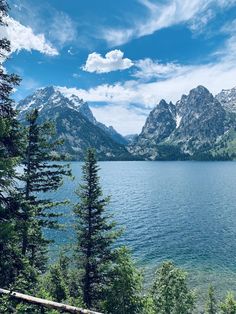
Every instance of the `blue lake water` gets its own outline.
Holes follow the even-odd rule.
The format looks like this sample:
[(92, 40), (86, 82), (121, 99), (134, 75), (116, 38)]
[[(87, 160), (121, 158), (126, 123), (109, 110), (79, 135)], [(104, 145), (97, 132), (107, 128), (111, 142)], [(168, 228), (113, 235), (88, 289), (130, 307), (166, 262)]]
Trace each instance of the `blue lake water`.
[[(203, 294), (210, 282), (214, 284), (220, 295), (224, 294), (226, 290), (236, 291), (236, 162), (100, 162), (100, 168), (101, 182), (105, 195), (112, 195), (111, 202), (108, 208), (114, 214), (114, 218), (125, 230), (124, 234), (118, 244), (124, 244), (131, 248), (138, 266), (144, 269), (146, 282), (150, 282), (157, 266), (164, 260), (172, 260), (178, 265), (190, 272), (190, 284), (196, 288), (197, 293)], [(74, 240), (72, 206), (60, 209), (63, 214), (61, 222), (67, 224), (67, 230), (49, 234), (55, 239), (56, 243), (51, 249), (51, 255), (57, 255), (58, 247)], [(64, 185), (56, 194), (57, 199), (66, 198), (75, 203), (77, 199), (74, 192), (81, 178), (81, 162), (73, 162), (71, 165), (75, 181), (66, 181)]]

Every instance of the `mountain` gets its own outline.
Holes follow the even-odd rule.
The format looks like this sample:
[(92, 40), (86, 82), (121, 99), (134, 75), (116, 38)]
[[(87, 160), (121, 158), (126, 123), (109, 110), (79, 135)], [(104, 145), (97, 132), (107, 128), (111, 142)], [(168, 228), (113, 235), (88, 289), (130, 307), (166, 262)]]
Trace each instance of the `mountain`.
[(24, 122), (27, 113), (36, 107), (40, 112), (40, 120), (42, 121), (49, 120), (55, 122), (57, 137), (64, 139), (64, 144), (61, 148), (60, 154), (65, 154), (66, 158), (79, 160), (83, 159), (87, 147), (96, 147), (98, 158), (102, 160), (121, 160), (132, 159), (132, 157), (122, 143), (127, 143), (125, 139), (111, 127), (107, 127), (103, 124), (97, 121), (93, 115), (87, 103), (75, 95), (66, 93), (64, 88), (51, 86), (37, 90), (34, 94), (27, 97), (23, 100), (19, 102), (16, 108), (19, 113), (19, 120)]
[(64, 145), (60, 152), (70, 159), (80, 160), (84, 158), (84, 153), (87, 147), (96, 147), (99, 160), (131, 160), (135, 159), (148, 160), (184, 160), (188, 159), (207, 160), (215, 160), (236, 159), (236, 88), (224, 90), (214, 97), (204, 86), (199, 86), (191, 90), (188, 95), (184, 95), (174, 104), (163, 100), (150, 112), (140, 134), (124, 137), (115, 131), (113, 127), (108, 127), (96, 120), (91, 111), (88, 104), (65, 88), (51, 86), (37, 90), (34, 94), (21, 101), (17, 106), (20, 121), (24, 121), (26, 113), (37, 107), (40, 112), (40, 118), (43, 122), (48, 119), (55, 122), (58, 137), (64, 139)]
[(162, 142), (164, 140), (169, 137), (176, 127), (175, 114), (175, 108), (172, 103), (168, 104), (163, 99), (159, 104), (159, 105), (154, 108), (149, 115), (146, 121), (141, 133), (130, 146), (130, 153), (141, 156), (145, 158), (155, 160), (158, 155), (157, 149), (157, 144)]
[(208, 150), (218, 137), (222, 135), (226, 131), (225, 127), (226, 113), (219, 101), (203, 86), (199, 86), (191, 91), (188, 96), (184, 95), (176, 104), (176, 108), (177, 116), (179, 120), (179, 124), (170, 140), (181, 146), (183, 151), (192, 155), (196, 152)]
[(221, 103), (223, 107), (226, 111), (236, 113), (236, 87), (235, 87), (231, 89), (223, 89), (220, 93), (216, 95), (216, 99)]
[(128, 144), (124, 137), (120, 134), (111, 126), (107, 127), (107, 126), (97, 121), (93, 115), (89, 107), (87, 102), (85, 102), (77, 96), (66, 91), (65, 88), (51, 86), (37, 90), (34, 94), (27, 97), (23, 100), (18, 103), (17, 108), (20, 112), (19, 116), (20, 118), (26, 114), (24, 113), (36, 108), (40, 110), (52, 107), (54, 108), (64, 106), (75, 110), (79, 112), (88, 120), (93, 124), (100, 128), (106, 133), (116, 142), (120, 144)]
[(223, 159), (234, 158), (235, 152), (233, 148), (235, 139), (236, 116), (232, 113), (227, 112), (226, 107), (229, 107), (229, 99), (232, 100), (232, 97), (228, 97), (228, 100), (223, 104), (219, 101), (219, 97), (215, 97), (203, 86), (199, 86), (191, 90), (188, 95), (183, 95), (179, 101), (174, 105), (163, 100), (153, 109), (147, 119), (142, 131), (136, 140), (129, 147), (130, 152), (146, 159), (154, 160), (191, 159)]
[(139, 134), (129, 134), (125, 136), (124, 137), (126, 141), (128, 145), (129, 144), (130, 144), (137, 139), (138, 135)]

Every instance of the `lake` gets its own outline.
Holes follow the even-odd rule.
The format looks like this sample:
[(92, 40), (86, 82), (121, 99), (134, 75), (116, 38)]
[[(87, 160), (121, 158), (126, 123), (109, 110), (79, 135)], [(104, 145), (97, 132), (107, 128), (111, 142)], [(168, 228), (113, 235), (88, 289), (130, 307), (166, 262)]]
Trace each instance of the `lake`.
[[(226, 290), (236, 291), (236, 162), (139, 162), (99, 162), (101, 182), (105, 195), (111, 195), (111, 202), (108, 208), (114, 214), (114, 218), (125, 230), (124, 234), (118, 244), (125, 244), (131, 249), (138, 266), (144, 269), (146, 283), (150, 283), (156, 268), (163, 260), (172, 260), (179, 266), (187, 270), (190, 274), (190, 284), (196, 288), (197, 293), (201, 294), (205, 293), (209, 283), (213, 284), (222, 296)], [(66, 231), (49, 233), (57, 242), (51, 249), (51, 255), (57, 255), (58, 247), (74, 240), (72, 206), (61, 209), (63, 216), (59, 221), (68, 224)], [(81, 178), (81, 162), (72, 162), (71, 166), (75, 180), (66, 182), (62, 188), (56, 192), (56, 199), (66, 198), (75, 203), (77, 199), (74, 192)]]

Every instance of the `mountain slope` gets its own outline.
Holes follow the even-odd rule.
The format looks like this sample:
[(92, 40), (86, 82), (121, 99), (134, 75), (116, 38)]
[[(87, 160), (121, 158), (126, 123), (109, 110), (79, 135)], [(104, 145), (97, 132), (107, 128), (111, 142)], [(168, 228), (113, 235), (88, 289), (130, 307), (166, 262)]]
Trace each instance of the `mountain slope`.
[(236, 115), (225, 110), (225, 107), (229, 106), (226, 101), (224, 106), (203, 86), (199, 86), (191, 91), (188, 95), (183, 95), (179, 101), (174, 105), (172, 103), (168, 104), (163, 100), (154, 108), (148, 117), (140, 135), (138, 137), (136, 141), (129, 146), (129, 151), (150, 160), (195, 159), (223, 159), (234, 158), (236, 154), (234, 150), (236, 140), (235, 135), (236, 119)]
[(19, 111), (19, 119), (23, 121), (26, 113), (35, 108), (39, 108), (42, 121), (49, 119), (56, 123), (57, 137), (64, 139), (65, 143), (60, 152), (64, 154), (69, 158), (80, 160), (84, 158), (84, 153), (87, 147), (96, 147), (99, 159), (106, 160), (130, 160), (135, 159), (156, 160), (217, 159), (236, 159), (236, 88), (229, 90), (224, 90), (215, 97), (203, 86), (199, 86), (190, 91), (188, 95), (183, 95), (175, 105), (162, 100), (150, 113), (140, 135), (125, 139), (111, 127), (106, 126), (95, 119), (87, 103), (72, 93), (70, 89), (55, 87), (49, 87), (39, 90), (19, 103), (17, 107)]
[(216, 99), (221, 103), (223, 107), (226, 111), (236, 113), (236, 87), (235, 87), (231, 89), (223, 89), (220, 93), (216, 95)]
[(149, 115), (146, 121), (141, 133), (130, 146), (130, 151), (132, 154), (139, 155), (145, 158), (151, 159), (155, 159), (158, 155), (156, 147), (158, 143), (160, 143), (164, 140), (169, 137), (176, 127), (175, 112), (175, 108), (172, 103), (168, 104), (163, 99), (159, 104), (159, 105), (154, 108)]
[(27, 113), (36, 107), (40, 112), (40, 120), (44, 121), (49, 119), (55, 123), (57, 137), (64, 139), (64, 144), (60, 151), (69, 159), (83, 160), (85, 152), (87, 147), (92, 147), (96, 148), (98, 157), (101, 160), (121, 160), (132, 159), (132, 157), (123, 145), (114, 140), (114, 136), (118, 136), (114, 129), (111, 130), (102, 124), (96, 121), (87, 103), (73, 95), (69, 97), (63, 94), (59, 88), (55, 87), (48, 87), (38, 90), (32, 95), (19, 102), (16, 108), (19, 112), (19, 120), (24, 121)]
[(38, 108), (38, 110), (44, 109), (52, 107), (65, 106), (69, 108), (73, 109), (79, 112), (88, 120), (93, 124), (100, 128), (106, 133), (116, 142), (123, 145), (127, 144), (126, 139), (120, 134), (111, 126), (108, 127), (102, 123), (97, 121), (93, 115), (89, 107), (87, 102), (85, 102), (77, 96), (73, 94), (66, 89), (61, 87), (50, 86), (48, 87), (37, 90), (34, 94), (27, 97), (23, 100), (17, 105), (17, 108), (20, 112), (19, 118), (20, 117), (25, 114), (25, 111), (29, 111), (35, 108)]
[(190, 91), (189, 95), (185, 96), (182, 96), (181, 100), (176, 103), (176, 111), (179, 118), (179, 124), (171, 138), (171, 141), (181, 146), (183, 151), (192, 155), (197, 151), (204, 151), (210, 147), (216, 141), (217, 137), (222, 135), (225, 131), (226, 112), (221, 105), (206, 88), (202, 86), (198, 86), (198, 87)]

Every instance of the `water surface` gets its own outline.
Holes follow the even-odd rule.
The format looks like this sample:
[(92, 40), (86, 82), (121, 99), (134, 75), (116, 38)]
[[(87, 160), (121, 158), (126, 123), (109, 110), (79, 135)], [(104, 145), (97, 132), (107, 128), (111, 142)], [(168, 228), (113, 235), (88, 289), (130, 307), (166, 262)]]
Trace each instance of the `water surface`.
[[(209, 283), (213, 283), (221, 295), (227, 290), (236, 290), (236, 162), (100, 162), (101, 169), (100, 173), (102, 186), (105, 194), (112, 196), (109, 210), (113, 212), (114, 218), (125, 230), (124, 234), (118, 244), (124, 244), (130, 247), (139, 267), (144, 267), (146, 282), (151, 282), (156, 267), (164, 260), (172, 260), (178, 265), (190, 272), (190, 284), (196, 288), (197, 292), (204, 293)], [(56, 194), (57, 199), (66, 198), (75, 203), (77, 199), (74, 192), (81, 178), (81, 162), (74, 162), (70, 164), (76, 180), (67, 182)], [(67, 224), (67, 231), (52, 234), (58, 246), (74, 240), (72, 207), (62, 208), (63, 217), (60, 221)], [(54, 246), (51, 254), (55, 255), (58, 247)]]

